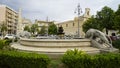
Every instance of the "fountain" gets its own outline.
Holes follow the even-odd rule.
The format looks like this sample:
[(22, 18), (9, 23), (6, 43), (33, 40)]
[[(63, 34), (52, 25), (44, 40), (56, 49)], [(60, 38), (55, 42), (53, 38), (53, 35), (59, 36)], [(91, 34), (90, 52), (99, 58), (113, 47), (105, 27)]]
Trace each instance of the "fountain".
[[(24, 37), (26, 38), (20, 38), (20, 39), (19, 43), (15, 43), (10, 46), (21, 51), (34, 52), (45, 54), (46, 54), (52, 58), (58, 58), (62, 56), (66, 51), (70, 49), (73, 50), (76, 48), (79, 50), (85, 51), (86, 53), (91, 54), (97, 54), (103, 52), (103, 49), (102, 49), (98, 47), (92, 46), (95, 45), (100, 45), (100, 43), (94, 41), (94, 42), (93, 44), (93, 39), (91, 40), (92, 39), (58, 39), (54, 38), (54, 39), (49, 37), (49, 38), (40, 39), (32, 38), (28, 38)], [(119, 50), (115, 50), (113, 51), (117, 51)], [(92, 41), (92, 44), (91, 42)], [(105, 49), (104, 50), (105, 52)]]
[(64, 32), (62, 31), (64, 31), (62, 26), (61, 25), (58, 29), (58, 35), (60, 39), (63, 39), (64, 37)]

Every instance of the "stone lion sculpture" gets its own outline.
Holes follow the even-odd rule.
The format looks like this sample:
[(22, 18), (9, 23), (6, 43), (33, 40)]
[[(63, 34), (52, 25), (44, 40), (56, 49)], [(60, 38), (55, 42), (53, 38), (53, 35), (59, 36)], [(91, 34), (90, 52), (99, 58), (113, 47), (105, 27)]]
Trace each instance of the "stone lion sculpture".
[(98, 40), (96, 41), (100, 44), (106, 44), (109, 48), (113, 48), (112, 45), (111, 40), (107, 35), (100, 31), (96, 29), (89, 29), (86, 33), (85, 37), (90, 39), (93, 40)]
[(26, 38), (30, 38), (31, 34), (31, 33), (27, 31), (22, 31), (24, 32), (20, 32), (18, 35), (19, 37)]

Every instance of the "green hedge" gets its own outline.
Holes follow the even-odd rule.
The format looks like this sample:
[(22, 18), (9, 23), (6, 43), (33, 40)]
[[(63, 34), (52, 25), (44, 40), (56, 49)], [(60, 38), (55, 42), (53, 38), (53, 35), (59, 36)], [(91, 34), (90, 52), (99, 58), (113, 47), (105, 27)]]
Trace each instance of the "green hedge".
[(76, 49), (74, 51), (70, 50), (66, 52), (63, 56), (61, 60), (68, 68), (120, 68), (120, 54), (116, 54), (110, 53), (106, 54), (102, 54), (91, 56), (87, 54), (83, 53), (85, 52), (79, 51)]
[(109, 53), (107, 54), (101, 54), (94, 56), (92, 60), (93, 62), (91, 63), (95, 66), (92, 67), (99, 68), (120, 68), (120, 54), (118, 53), (119, 54)]
[(49, 60), (48, 56), (41, 54), (27, 53), (12, 51), (0, 51), (0, 68), (47, 68), (47, 66), (50, 62), (50, 58)]

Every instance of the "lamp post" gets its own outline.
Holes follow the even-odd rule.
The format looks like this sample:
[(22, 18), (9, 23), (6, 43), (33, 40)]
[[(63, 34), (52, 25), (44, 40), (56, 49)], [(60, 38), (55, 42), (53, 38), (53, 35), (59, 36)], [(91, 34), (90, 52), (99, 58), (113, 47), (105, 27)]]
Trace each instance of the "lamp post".
[(77, 8), (78, 9), (74, 12), (77, 13), (78, 17), (78, 29), (77, 34), (78, 32), (78, 38), (81, 37), (80, 32), (81, 32), (80, 29), (80, 15), (82, 12), (82, 7), (81, 9), (80, 4), (78, 4)]
[(49, 33), (48, 29), (49, 27), (48, 16), (47, 16), (46, 20), (47, 24), (46, 22), (47, 26), (47, 37), (48, 35), (48, 31)]

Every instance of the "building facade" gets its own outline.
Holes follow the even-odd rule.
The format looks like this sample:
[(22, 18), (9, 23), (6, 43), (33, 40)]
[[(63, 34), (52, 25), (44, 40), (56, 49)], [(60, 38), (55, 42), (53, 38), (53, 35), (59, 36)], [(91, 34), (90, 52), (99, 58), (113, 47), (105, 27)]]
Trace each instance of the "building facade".
[(22, 28), (24, 31), (24, 27), (27, 26), (31, 27), (32, 25), (32, 23), (30, 19), (23, 18), (22, 21)]
[(24, 30), (25, 26), (29, 26), (30, 29), (32, 25), (32, 24), (31, 20), (23, 18), (21, 23), (19, 22), (18, 21), (17, 30), (17, 34), (22, 33)]
[(4, 23), (7, 27), (7, 33), (10, 34), (16, 34), (17, 28), (18, 17), (18, 13), (16, 11), (9, 7), (5, 5), (0, 5), (0, 23)]
[[(87, 19), (91, 17), (90, 13), (90, 9), (89, 8), (85, 8), (85, 12), (82, 16), (78, 17), (76, 17), (72, 20), (64, 21), (66, 22), (61, 22), (57, 24), (56, 23), (57, 27), (58, 27), (62, 26), (64, 30), (65, 35), (77, 35), (78, 33), (79, 32), (80, 36), (80, 37), (84, 37), (85, 33), (83, 31), (82, 26)], [(78, 30), (78, 20), (79, 22), (79, 31)]]
[(53, 23), (55, 22), (51, 21), (49, 22), (47, 21), (35, 20), (35, 24), (37, 24), (39, 28), (40, 31), (42, 27), (45, 26), (47, 31), (48, 26)]

